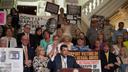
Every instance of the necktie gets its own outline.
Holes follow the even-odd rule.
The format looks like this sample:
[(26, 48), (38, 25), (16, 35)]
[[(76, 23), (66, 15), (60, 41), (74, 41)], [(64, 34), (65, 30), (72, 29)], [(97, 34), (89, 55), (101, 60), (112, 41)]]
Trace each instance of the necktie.
[(8, 42), (8, 47), (10, 47), (10, 39)]
[(26, 46), (24, 49), (25, 56), (25, 60), (28, 60), (28, 50)]
[(108, 53), (105, 53), (107, 61), (108, 63)]
[(29, 34), (27, 33), (25, 33), (25, 37), (26, 35), (29, 39)]

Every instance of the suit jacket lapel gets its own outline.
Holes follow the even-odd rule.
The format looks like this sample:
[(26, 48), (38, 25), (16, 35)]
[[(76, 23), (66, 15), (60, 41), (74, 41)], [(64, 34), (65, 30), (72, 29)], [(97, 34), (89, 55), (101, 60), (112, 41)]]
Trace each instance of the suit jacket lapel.
[(108, 64), (110, 60), (110, 51), (108, 54)]
[(70, 61), (71, 63), (69, 56), (67, 56), (67, 68), (70, 68), (70, 63), (71, 65)]
[(62, 59), (61, 61), (61, 55), (59, 55), (57, 62), (58, 69), (61, 69), (62, 67), (62, 61), (61, 63)]

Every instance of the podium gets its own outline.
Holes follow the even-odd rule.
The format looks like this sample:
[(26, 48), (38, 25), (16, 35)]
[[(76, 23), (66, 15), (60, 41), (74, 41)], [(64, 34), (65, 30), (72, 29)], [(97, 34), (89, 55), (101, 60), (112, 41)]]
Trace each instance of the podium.
[(78, 68), (63, 68), (65, 69), (61, 69), (58, 71), (56, 72), (92, 72), (92, 70), (90, 69)]

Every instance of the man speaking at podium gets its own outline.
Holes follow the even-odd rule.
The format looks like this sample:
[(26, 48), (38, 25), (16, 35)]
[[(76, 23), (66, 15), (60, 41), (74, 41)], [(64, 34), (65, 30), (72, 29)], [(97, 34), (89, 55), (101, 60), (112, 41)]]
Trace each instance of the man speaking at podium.
[(68, 46), (66, 45), (61, 45), (60, 49), (61, 51), (61, 53), (58, 53), (55, 57), (53, 61), (52, 66), (53, 72), (58, 72), (60, 69), (65, 68), (80, 68), (80, 67), (76, 62), (75, 58), (71, 56), (67, 55), (69, 54), (68, 51)]

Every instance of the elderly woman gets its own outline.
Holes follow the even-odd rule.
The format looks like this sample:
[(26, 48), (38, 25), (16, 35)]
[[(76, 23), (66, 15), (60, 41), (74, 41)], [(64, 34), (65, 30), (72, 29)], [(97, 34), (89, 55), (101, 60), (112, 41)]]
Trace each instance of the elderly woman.
[(126, 47), (121, 47), (123, 48), (120, 48), (119, 54), (117, 58), (118, 62), (120, 65), (120, 70), (119, 68), (120, 72), (128, 72), (125, 70), (128, 70), (127, 67), (128, 69), (128, 56)]
[(73, 43), (71, 42), (72, 40), (71, 36), (67, 35), (64, 35), (61, 40), (61, 41), (58, 45), (58, 51), (60, 54), (60, 46), (64, 44), (66, 44), (68, 46), (68, 50), (71, 50), (72, 46), (73, 48)]
[(12, 28), (7, 28), (6, 31), (6, 36), (0, 38), (6, 40), (7, 41), (6, 46), (6, 47), (10, 48), (13, 47), (11, 48), (17, 47), (17, 43), (16, 38), (13, 37), (13, 32)]
[(113, 46), (112, 51), (115, 55), (119, 55), (120, 48), (121, 49), (124, 45), (123, 46), (124, 39), (123, 41), (123, 36), (120, 35), (116, 37), (118, 38), (115, 40), (117, 40), (116, 44), (112, 45)]
[(34, 58), (33, 63), (34, 71), (37, 72), (50, 72), (50, 71), (47, 67), (47, 66), (49, 59), (45, 56), (45, 52), (44, 48), (41, 48), (41, 46), (38, 46), (36, 49), (36, 56)]

